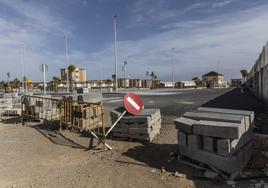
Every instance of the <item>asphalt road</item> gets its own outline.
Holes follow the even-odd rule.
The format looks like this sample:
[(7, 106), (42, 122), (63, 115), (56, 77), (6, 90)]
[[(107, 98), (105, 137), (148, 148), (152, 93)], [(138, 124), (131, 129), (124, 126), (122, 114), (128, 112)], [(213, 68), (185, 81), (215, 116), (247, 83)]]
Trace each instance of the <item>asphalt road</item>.
[[(163, 123), (172, 123), (175, 118), (181, 116), (185, 112), (189, 110), (195, 109), (200, 106), (205, 104), (219, 97), (232, 90), (231, 88), (225, 88), (221, 89), (202, 89), (180, 90), (176, 89), (158, 90), (142, 92), (136, 92), (141, 97), (144, 104), (145, 108), (160, 108)], [(123, 106), (123, 102), (124, 92), (119, 94), (103, 94), (104, 101), (104, 105), (105, 109), (109, 111)]]

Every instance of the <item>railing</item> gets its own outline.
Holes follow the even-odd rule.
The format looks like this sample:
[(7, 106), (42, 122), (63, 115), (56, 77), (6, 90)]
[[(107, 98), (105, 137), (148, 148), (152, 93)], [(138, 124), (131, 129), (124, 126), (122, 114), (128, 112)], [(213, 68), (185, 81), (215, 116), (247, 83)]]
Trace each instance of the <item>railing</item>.
[(59, 131), (61, 132), (63, 127), (75, 129), (81, 132), (85, 131), (92, 133), (92, 135), (101, 139), (100, 141), (106, 145), (105, 138), (104, 110), (102, 102), (93, 103), (80, 101), (75, 101), (70, 98), (58, 99), (49, 98), (37, 96), (30, 96), (26, 95), (22, 97), (21, 111), (22, 113), (21, 117), (23, 125), (25, 121), (34, 121), (39, 120), (50, 121), (54, 121), (59, 124)]

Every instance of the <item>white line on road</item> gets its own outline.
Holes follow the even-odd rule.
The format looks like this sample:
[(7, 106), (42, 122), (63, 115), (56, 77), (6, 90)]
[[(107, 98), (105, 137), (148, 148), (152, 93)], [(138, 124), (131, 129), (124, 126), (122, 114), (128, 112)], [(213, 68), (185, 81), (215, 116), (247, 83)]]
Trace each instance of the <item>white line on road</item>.
[(115, 97), (111, 98), (103, 98), (103, 101), (106, 101), (117, 100), (121, 99), (122, 101), (122, 97)]
[(107, 101), (109, 100), (104, 101), (105, 103), (109, 103), (122, 102), (122, 99), (117, 99), (119, 100), (113, 100)]

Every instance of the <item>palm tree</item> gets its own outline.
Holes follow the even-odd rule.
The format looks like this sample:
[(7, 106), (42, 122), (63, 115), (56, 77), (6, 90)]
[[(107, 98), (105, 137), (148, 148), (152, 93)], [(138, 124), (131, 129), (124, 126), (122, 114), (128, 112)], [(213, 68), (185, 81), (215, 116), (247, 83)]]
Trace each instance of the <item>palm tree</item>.
[(72, 85), (73, 81), (72, 74), (75, 70), (77, 68), (73, 65), (69, 65), (68, 70), (69, 77), (69, 81), (70, 85), (69, 83), (70, 87), (70, 91), (72, 91), (73, 87), (72, 89)]
[(53, 88), (54, 92), (58, 92), (58, 84), (60, 80), (58, 77), (54, 76), (53, 76), (52, 80), (53, 84)]
[(240, 72), (241, 73), (243, 78), (243, 82), (245, 82), (245, 78), (247, 77), (248, 73), (248, 71), (244, 69), (240, 70)]
[(14, 80), (10, 82), (11, 86), (11, 88), (15, 89), (19, 89), (20, 87), (21, 82), (20, 81), (19, 79), (15, 78)]
[(155, 88), (154, 87), (154, 80), (158, 78), (157, 77), (156, 74), (152, 71), (150, 75), (149, 75), (151, 79), (152, 82), (151, 89)]

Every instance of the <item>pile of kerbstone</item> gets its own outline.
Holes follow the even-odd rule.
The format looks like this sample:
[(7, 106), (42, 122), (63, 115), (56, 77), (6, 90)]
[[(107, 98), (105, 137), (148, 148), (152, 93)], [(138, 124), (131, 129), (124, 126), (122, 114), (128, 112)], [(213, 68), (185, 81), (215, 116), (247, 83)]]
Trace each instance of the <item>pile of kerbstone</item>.
[(233, 174), (239, 172), (244, 168), (251, 157), (252, 149), (252, 133), (254, 122), (254, 111), (248, 111), (214, 108), (200, 107), (195, 111), (186, 112), (182, 117), (176, 119), (175, 122), (176, 129), (179, 129), (178, 134), (179, 151), (181, 156), (185, 156), (201, 163), (208, 165), (209, 167), (217, 169), (228, 174)]
[[(139, 115), (135, 116), (129, 114), (125, 114), (120, 120), (115, 127), (112, 132), (114, 137), (120, 137), (138, 140), (152, 141), (153, 140), (160, 134), (161, 124), (161, 116), (160, 109), (144, 109)], [(123, 111), (122, 109), (118, 109), (111, 112), (111, 118), (113, 124), (116, 121)]]
[(100, 117), (102, 112), (101, 111), (97, 106), (86, 106), (77, 105), (72, 108), (72, 123), (73, 125), (78, 127), (81, 130), (92, 130), (95, 128), (97, 128), (97, 124), (101, 125), (101, 119), (98, 117)]

